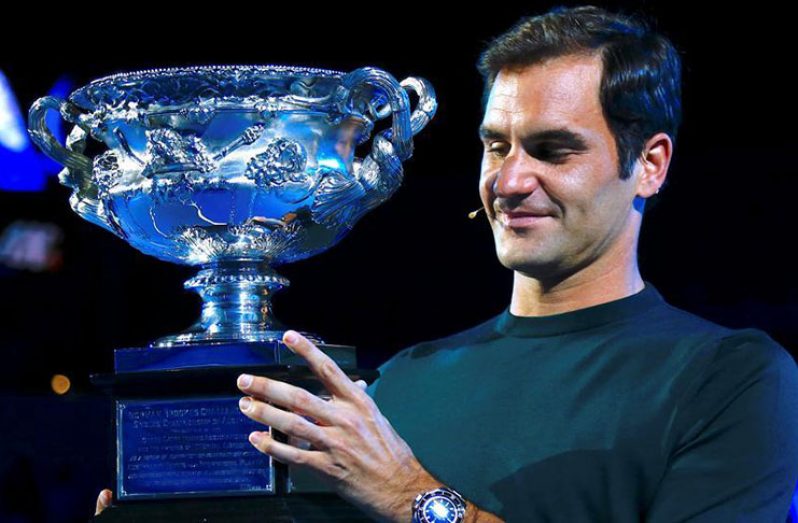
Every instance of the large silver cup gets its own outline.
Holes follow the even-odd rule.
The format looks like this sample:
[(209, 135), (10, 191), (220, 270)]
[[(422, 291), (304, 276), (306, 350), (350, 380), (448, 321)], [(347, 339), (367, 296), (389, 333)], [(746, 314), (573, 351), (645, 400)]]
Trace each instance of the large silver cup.
[[(271, 295), (289, 283), (273, 267), (319, 253), (339, 242), (364, 214), (390, 197), (402, 182), (402, 162), (413, 154), (413, 137), (432, 119), (437, 106), (433, 89), (425, 79), (409, 77), (400, 83), (385, 71), (367, 66), (349, 73), (301, 67), (271, 66), (209, 66), (140, 71), (101, 78), (73, 92), (66, 101), (49, 96), (36, 100), (29, 113), (29, 131), (35, 143), (52, 158), (65, 166), (58, 179), (73, 190), (69, 204), (80, 216), (112, 232), (142, 252), (175, 263), (201, 266), (201, 270), (184, 284), (201, 295), (203, 302), (201, 318), (188, 330), (153, 341), (152, 347), (281, 339), (285, 327), (272, 315)], [(46, 127), (45, 114), (52, 108), (74, 126), (63, 147)], [(391, 127), (375, 135), (370, 153), (363, 159), (355, 157), (355, 147), (368, 140), (377, 121), (390, 117)], [(92, 159), (84, 154), (89, 135), (109, 148)], [(419, 96), (415, 110), (411, 111), (407, 90)], [(320, 336), (304, 332), (313, 342), (324, 343)]]
[[(435, 114), (436, 102), (432, 87), (423, 79), (410, 77), (399, 83), (387, 72), (367, 67), (349, 73), (300, 67), (268, 66), (209, 66), (122, 73), (97, 80), (73, 92), (66, 101), (47, 96), (34, 102), (29, 115), (29, 133), (44, 152), (65, 166), (58, 179), (72, 189), (70, 206), (82, 217), (110, 231), (144, 253), (175, 263), (202, 267), (185, 285), (202, 296), (202, 317), (186, 331), (158, 339), (147, 347), (115, 349), (114, 374), (92, 376), (92, 383), (107, 390), (114, 399), (116, 451), (116, 505), (99, 516), (108, 521), (127, 521), (125, 514), (144, 520), (196, 521), (201, 520), (250, 521), (247, 514), (287, 516), (292, 510), (322, 510), (327, 505), (280, 494), (318, 492), (312, 480), (263, 458), (246, 440), (250, 431), (265, 429), (238, 412), (235, 378), (239, 372), (267, 375), (302, 386), (321, 396), (327, 392), (281, 343), (285, 328), (272, 315), (271, 295), (289, 283), (273, 267), (322, 252), (342, 239), (363, 215), (390, 197), (402, 183), (402, 162), (413, 154), (413, 138)], [(304, 332), (354, 379), (375, 374), (355, 367), (354, 347), (326, 343), (319, 336)], [(73, 127), (64, 146), (58, 143), (45, 125), (45, 114), (56, 109)], [(377, 121), (390, 118), (390, 126), (376, 134), (366, 158), (356, 158), (355, 147), (368, 141)], [(173, 518), (171, 498), (192, 497), (197, 502), (182, 520)], [(86, 155), (89, 136), (108, 147), (92, 158)], [(202, 500), (234, 495), (237, 503)], [(409, 90), (419, 98), (411, 112)]]

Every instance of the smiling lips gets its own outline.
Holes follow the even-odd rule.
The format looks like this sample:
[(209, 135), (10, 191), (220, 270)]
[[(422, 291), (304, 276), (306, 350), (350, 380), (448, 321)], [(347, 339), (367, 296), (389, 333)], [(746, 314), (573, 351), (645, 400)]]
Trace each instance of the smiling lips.
[(499, 220), (502, 225), (513, 228), (524, 227), (529, 227), (538, 224), (551, 216), (547, 214), (534, 211), (508, 211), (499, 213)]

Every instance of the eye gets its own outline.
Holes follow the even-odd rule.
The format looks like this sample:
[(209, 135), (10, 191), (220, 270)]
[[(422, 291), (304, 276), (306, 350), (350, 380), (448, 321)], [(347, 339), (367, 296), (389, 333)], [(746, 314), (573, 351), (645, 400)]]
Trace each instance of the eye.
[(544, 158), (545, 157), (554, 158), (558, 158), (567, 156), (569, 153), (565, 151), (547, 151), (543, 153)]
[(486, 145), (486, 153), (495, 155), (504, 156), (506, 153), (506, 145), (502, 142), (493, 142)]
[(566, 157), (573, 153), (567, 151), (567, 149), (557, 148), (551, 148), (543, 147), (534, 152), (535, 154), (545, 161), (545, 160), (552, 161), (552, 163), (562, 163)]

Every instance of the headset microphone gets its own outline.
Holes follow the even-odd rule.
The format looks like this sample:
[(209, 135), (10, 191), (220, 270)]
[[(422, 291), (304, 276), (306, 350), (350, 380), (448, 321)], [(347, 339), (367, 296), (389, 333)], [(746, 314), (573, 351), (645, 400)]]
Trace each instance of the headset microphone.
[(483, 210), (484, 210), (484, 207), (480, 207), (480, 208), (469, 213), (468, 214), (468, 218), (471, 219), (475, 218), (478, 213)]

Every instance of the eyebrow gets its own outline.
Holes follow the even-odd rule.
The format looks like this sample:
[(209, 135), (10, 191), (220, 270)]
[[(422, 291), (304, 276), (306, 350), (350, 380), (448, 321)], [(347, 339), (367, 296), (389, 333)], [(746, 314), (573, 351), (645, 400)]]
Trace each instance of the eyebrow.
[[(522, 140), (525, 143), (533, 143), (547, 141), (558, 142), (576, 150), (588, 150), (587, 139), (580, 134), (565, 128), (555, 128), (553, 129), (547, 129), (524, 136)], [(492, 139), (505, 139), (505, 134), (482, 124), (479, 128), (479, 136), (481, 140)]]

